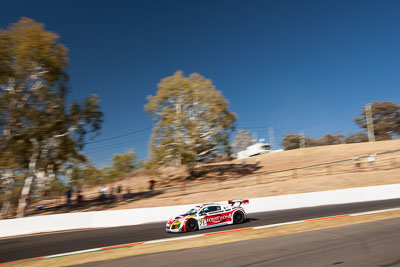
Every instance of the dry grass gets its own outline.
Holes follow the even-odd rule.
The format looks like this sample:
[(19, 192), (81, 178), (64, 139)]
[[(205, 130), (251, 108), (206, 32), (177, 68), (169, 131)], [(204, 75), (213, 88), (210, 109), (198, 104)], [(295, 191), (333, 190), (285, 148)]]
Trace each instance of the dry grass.
[[(221, 171), (217, 168), (213, 171), (206, 173), (202, 176), (194, 179), (188, 179), (188, 174), (185, 168), (170, 167), (163, 169), (161, 176), (157, 178), (156, 189), (164, 191), (160, 194), (151, 197), (128, 200), (106, 207), (108, 209), (123, 209), (196, 203), (216, 201), (223, 201), (233, 198), (250, 198), (319, 191), (397, 183), (400, 183), (400, 175), (398, 169), (400, 165), (400, 152), (378, 156), (375, 167), (368, 166), (364, 158), (361, 170), (356, 170), (351, 161), (333, 164), (329, 167), (324, 166), (271, 174), (265, 174), (276, 171), (307, 166), (346, 159), (350, 159), (355, 156), (367, 156), (368, 154), (400, 149), (400, 140), (368, 143), (337, 145), (293, 150), (261, 155), (247, 159), (247, 164), (260, 167), (252, 173), (245, 175), (229, 171), (230, 164), (240, 167), (241, 161), (237, 160), (215, 164), (202, 165), (202, 167), (211, 169), (218, 165), (228, 167)], [(121, 184), (125, 188), (129, 187), (133, 193), (147, 191), (147, 184), (149, 177), (143, 173), (139, 173), (120, 181), (108, 184), (109, 188)], [(84, 188), (84, 194), (89, 194), (93, 197), (98, 195), (98, 187)], [(106, 208), (101, 206), (94, 206), (83, 210), (95, 210)]]
[(185, 249), (241, 241), (296, 233), (342, 226), (380, 220), (400, 217), (400, 211), (391, 211), (382, 213), (358, 216), (356, 217), (345, 217), (327, 220), (315, 221), (279, 226), (266, 229), (254, 230), (237, 232), (200, 237), (186, 240), (172, 241), (161, 243), (139, 245), (135, 246), (85, 254), (81, 254), (51, 259), (41, 260), (18, 264), (16, 266), (68, 266), (90, 262), (101, 261), (115, 259), (124, 257), (168, 251)]

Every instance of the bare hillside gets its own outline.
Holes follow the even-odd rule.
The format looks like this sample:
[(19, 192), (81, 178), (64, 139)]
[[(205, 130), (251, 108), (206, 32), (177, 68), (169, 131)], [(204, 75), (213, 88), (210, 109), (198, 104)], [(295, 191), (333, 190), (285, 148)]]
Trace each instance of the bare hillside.
[[(151, 178), (157, 179), (156, 189), (152, 193), (148, 189), (148, 181), (150, 177), (143, 173), (139, 173), (113, 183), (107, 184), (109, 188), (122, 185), (125, 193), (128, 187), (132, 196), (121, 201), (108, 203), (104, 205), (95, 204), (82, 206), (68, 211), (74, 211), (133, 208), (196, 203), (216, 201), (223, 201), (230, 199), (250, 198), (337, 189), (396, 183), (400, 183), (400, 151), (378, 155), (374, 164), (368, 164), (366, 158), (362, 158), (360, 168), (356, 167), (351, 159), (356, 156), (367, 156), (373, 153), (379, 153), (400, 150), (400, 140), (370, 143), (348, 144), (309, 148), (270, 153), (250, 158), (244, 162), (236, 160), (225, 162), (197, 166), (191, 174), (183, 167), (172, 167), (164, 168), (160, 176)], [(82, 190), (86, 199), (97, 199), (98, 193), (98, 186)], [(317, 164), (323, 165), (309, 168), (301, 168)], [(349, 161), (333, 163), (332, 162), (345, 160)], [(62, 209), (54, 212), (67, 212)]]
[[(370, 143), (346, 144), (300, 149), (270, 153), (249, 158), (242, 160), (235, 160), (211, 164), (200, 165), (195, 168), (199, 176), (192, 177), (185, 167), (172, 167), (164, 168), (159, 177), (154, 177), (157, 181), (157, 187), (161, 188), (185, 184), (187, 185), (208, 182), (206, 181), (224, 180), (252, 175), (302, 167), (332, 162), (347, 159), (351, 159), (356, 156), (367, 156), (373, 153), (378, 153), (400, 149), (400, 139), (393, 141), (385, 141)], [(140, 173), (111, 184), (108, 186), (116, 186), (120, 184), (135, 190), (146, 190), (149, 177), (142, 173)], [(91, 193), (98, 192), (98, 187), (86, 189), (87, 193)]]
[(255, 163), (259, 160), (262, 167), (258, 172), (272, 171), (306, 166), (329, 162), (346, 159), (350, 159), (355, 156), (366, 156), (370, 154), (400, 149), (400, 140), (394, 141), (385, 141), (370, 143), (346, 144), (299, 149), (267, 154), (247, 159), (248, 163)]

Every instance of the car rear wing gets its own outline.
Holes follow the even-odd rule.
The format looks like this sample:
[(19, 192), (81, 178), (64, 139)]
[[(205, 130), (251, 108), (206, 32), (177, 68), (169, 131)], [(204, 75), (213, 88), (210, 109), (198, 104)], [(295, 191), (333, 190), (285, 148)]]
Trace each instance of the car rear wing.
[(232, 205), (230, 206), (241, 207), (242, 204), (249, 204), (249, 200), (228, 200), (228, 204)]

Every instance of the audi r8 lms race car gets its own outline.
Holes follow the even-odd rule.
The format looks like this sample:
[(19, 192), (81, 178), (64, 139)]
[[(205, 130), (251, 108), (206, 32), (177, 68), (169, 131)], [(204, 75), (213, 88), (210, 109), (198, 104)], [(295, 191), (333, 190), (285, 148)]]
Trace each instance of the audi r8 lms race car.
[(227, 205), (216, 203), (208, 203), (196, 206), (184, 214), (169, 220), (166, 224), (166, 232), (190, 232), (202, 229), (232, 224), (238, 224), (244, 222), (246, 218), (246, 214), (241, 204), (248, 204), (249, 200), (229, 200)]

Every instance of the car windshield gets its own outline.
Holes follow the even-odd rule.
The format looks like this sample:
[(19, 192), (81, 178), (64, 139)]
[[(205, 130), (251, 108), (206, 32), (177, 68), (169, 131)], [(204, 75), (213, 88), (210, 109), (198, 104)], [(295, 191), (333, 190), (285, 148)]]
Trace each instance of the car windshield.
[(191, 215), (195, 215), (197, 213), (198, 209), (194, 208), (190, 210), (184, 214), (182, 215), (184, 216)]

